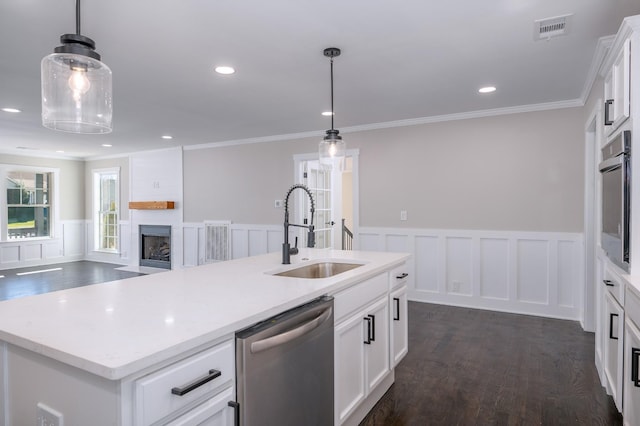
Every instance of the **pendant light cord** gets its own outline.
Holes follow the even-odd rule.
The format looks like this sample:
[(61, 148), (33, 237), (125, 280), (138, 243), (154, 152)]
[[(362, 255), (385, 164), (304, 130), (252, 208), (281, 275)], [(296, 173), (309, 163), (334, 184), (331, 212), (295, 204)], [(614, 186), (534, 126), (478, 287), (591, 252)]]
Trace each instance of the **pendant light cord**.
[(331, 130), (334, 130), (334, 117), (335, 113), (334, 108), (334, 92), (333, 85), (334, 87), (333, 72), (333, 57), (331, 57), (330, 60), (330, 71), (331, 75), (330, 79), (331, 83)]
[(80, 0), (76, 0), (76, 34), (79, 35), (81, 34), (81, 30), (80, 11)]

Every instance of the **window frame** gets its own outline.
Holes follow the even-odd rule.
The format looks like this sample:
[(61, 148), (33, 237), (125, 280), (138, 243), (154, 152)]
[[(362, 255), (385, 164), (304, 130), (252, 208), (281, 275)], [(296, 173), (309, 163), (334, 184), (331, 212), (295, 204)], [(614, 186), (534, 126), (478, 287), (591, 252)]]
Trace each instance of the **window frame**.
[[(57, 234), (59, 211), (59, 187), (60, 183), (59, 176), (59, 169), (57, 168), (0, 163), (0, 178), (2, 181), (0, 188), (3, 194), (0, 198), (0, 242), (5, 243), (16, 243), (20, 242), (55, 239)], [(9, 216), (8, 211), (9, 205), (7, 197), (7, 190), (9, 189), (7, 183), (8, 177), (10, 172), (45, 173), (50, 174), (49, 203), (49, 235), (11, 239), (9, 237), (8, 218)]]
[[(120, 194), (121, 176), (120, 167), (104, 168), (92, 169), (92, 210), (93, 232), (93, 251), (105, 253), (119, 254), (121, 241), (119, 229), (121, 212), (120, 211)], [(101, 233), (101, 224), (100, 217), (102, 213), (100, 208), (102, 204), (101, 193), (101, 180), (103, 175), (113, 175), (114, 173), (117, 177), (114, 200), (115, 202), (115, 210), (116, 218), (114, 226), (116, 231), (114, 236), (115, 242), (115, 249), (101, 247), (101, 242), (103, 239)]]

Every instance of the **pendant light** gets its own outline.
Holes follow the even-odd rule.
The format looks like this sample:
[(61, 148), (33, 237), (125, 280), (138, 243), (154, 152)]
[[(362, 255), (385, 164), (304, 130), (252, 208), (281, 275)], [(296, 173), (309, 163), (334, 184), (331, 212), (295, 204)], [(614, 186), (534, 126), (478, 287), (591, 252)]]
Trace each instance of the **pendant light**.
[(333, 58), (339, 56), (341, 52), (338, 48), (332, 47), (324, 50), (324, 56), (329, 57), (330, 61), (331, 89), (331, 129), (326, 131), (326, 135), (319, 145), (319, 157), (320, 163), (323, 167), (343, 170), (346, 151), (345, 143), (340, 135), (338, 130), (334, 128), (334, 118), (335, 113), (334, 108), (333, 83)]
[(59, 38), (62, 45), (55, 48), (54, 53), (44, 57), (41, 63), (42, 107), (42, 123), (46, 128), (74, 133), (91, 134), (103, 134), (112, 132), (112, 73), (108, 66), (100, 61), (101, 57), (95, 50), (95, 44), (93, 40), (80, 34), (80, 0), (76, 0), (76, 34), (64, 34)]

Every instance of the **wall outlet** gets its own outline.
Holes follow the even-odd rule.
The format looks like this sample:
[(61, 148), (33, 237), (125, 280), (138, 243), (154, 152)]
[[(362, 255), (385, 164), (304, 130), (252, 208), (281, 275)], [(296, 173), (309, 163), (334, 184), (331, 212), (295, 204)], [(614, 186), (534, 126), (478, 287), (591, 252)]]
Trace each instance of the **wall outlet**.
[(275, 208), (283, 208), (284, 206), (284, 201), (282, 200), (275, 200), (274, 205)]
[(55, 410), (40, 402), (37, 405), (37, 419), (36, 426), (63, 426), (63, 414)]
[(452, 281), (452, 292), (459, 293), (461, 290), (462, 283), (459, 281)]
[(400, 220), (402, 221), (406, 221), (407, 219), (407, 211), (405, 210), (401, 210), (400, 215)]

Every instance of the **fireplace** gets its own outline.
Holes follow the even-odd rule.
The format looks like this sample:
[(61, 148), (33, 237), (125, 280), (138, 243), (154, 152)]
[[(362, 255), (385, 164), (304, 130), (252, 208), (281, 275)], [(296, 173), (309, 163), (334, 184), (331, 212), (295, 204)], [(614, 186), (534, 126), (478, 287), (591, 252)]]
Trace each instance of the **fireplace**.
[(157, 225), (139, 225), (140, 266), (154, 267), (158, 268), (171, 269), (171, 226)]

